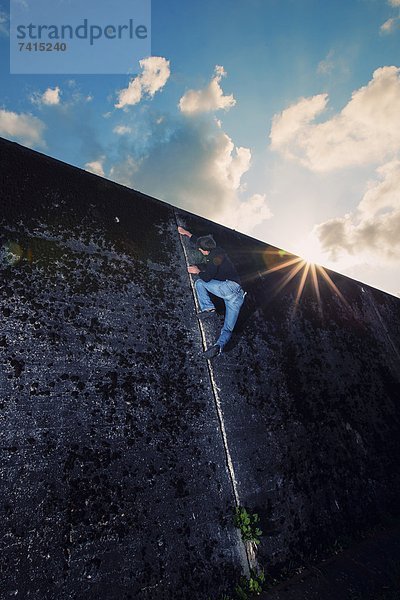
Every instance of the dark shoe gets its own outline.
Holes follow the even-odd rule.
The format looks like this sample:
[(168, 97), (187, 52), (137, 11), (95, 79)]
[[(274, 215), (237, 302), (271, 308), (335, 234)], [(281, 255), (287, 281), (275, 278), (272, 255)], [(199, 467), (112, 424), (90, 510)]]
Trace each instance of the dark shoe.
[(203, 352), (203, 357), (207, 359), (211, 359), (216, 357), (217, 356), (222, 353), (221, 347), (217, 344), (215, 344)]
[(215, 309), (210, 309), (212, 310), (204, 310), (197, 313), (196, 315), (199, 320), (205, 320), (215, 315), (216, 313)]

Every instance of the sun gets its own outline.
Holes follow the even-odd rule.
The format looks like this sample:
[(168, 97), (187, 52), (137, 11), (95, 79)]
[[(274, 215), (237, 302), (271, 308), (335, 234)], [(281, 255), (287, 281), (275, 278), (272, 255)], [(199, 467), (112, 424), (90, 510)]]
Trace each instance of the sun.
[(303, 255), (301, 257), (303, 261), (307, 265), (312, 266), (310, 265), (315, 265), (317, 264), (313, 259), (311, 256), (307, 256)]
[(320, 288), (322, 283), (327, 284), (332, 291), (339, 297), (343, 304), (350, 308), (348, 303), (324, 267), (317, 263), (318, 252), (311, 246), (303, 247), (303, 251), (297, 256), (278, 249), (273, 249), (262, 252), (270, 264), (261, 275), (268, 275), (275, 272), (282, 272), (282, 277), (279, 283), (274, 287), (273, 294), (274, 296), (281, 292), (295, 277), (298, 281), (297, 290), (292, 309), (292, 319), (295, 315), (308, 279), (310, 281), (317, 301), (318, 310), (322, 315), (322, 300)]
[(321, 248), (317, 241), (309, 238), (302, 242), (299, 246), (295, 252), (306, 264), (311, 265), (317, 265), (321, 264), (322, 260)]

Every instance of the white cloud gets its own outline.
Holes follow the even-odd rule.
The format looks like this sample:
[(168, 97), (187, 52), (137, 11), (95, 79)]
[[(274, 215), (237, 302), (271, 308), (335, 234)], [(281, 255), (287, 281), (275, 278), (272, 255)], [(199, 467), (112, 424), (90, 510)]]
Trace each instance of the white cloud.
[(56, 105), (60, 103), (60, 89), (57, 85), (54, 89), (49, 88), (45, 91), (42, 97), (42, 102), (47, 105)]
[(400, 0), (389, 0), (389, 4), (393, 7), (400, 7)]
[(331, 49), (323, 60), (318, 63), (316, 71), (319, 76), (327, 78), (335, 76), (335, 82), (347, 81), (351, 77), (350, 64), (354, 58), (354, 46), (349, 46), (343, 47), (343, 46), (338, 49)]
[(55, 88), (48, 88), (45, 92), (41, 94), (36, 92), (31, 97), (32, 103), (39, 105), (45, 105), (49, 106), (54, 105), (60, 105), (60, 91), (61, 93), (60, 87), (56, 86)]
[(179, 104), (180, 111), (187, 114), (196, 114), (214, 111), (221, 109), (228, 110), (237, 103), (233, 95), (224, 96), (223, 91), (220, 85), (221, 80), (226, 74), (222, 66), (217, 65), (214, 72), (214, 76), (206, 88), (198, 90), (189, 90), (181, 98)]
[(65, 83), (67, 88), (65, 91), (61, 90), (60, 86), (56, 86), (53, 88), (49, 87), (43, 92), (34, 92), (30, 97), (30, 101), (41, 109), (44, 107), (55, 106), (59, 107), (60, 112), (64, 112), (64, 114), (73, 109), (73, 106), (87, 104), (93, 101), (94, 97), (91, 93), (87, 94), (80, 91), (74, 80), (69, 80)]
[(234, 229), (250, 233), (254, 228), (262, 223), (266, 220), (271, 219), (273, 215), (267, 204), (265, 194), (255, 194), (244, 201), (239, 201), (237, 198), (234, 203), (228, 207), (225, 213), (220, 218), (221, 222), (225, 225)]
[(132, 156), (128, 155), (120, 162), (113, 165), (110, 170), (109, 174), (109, 178), (112, 180), (128, 187), (134, 187), (134, 176), (138, 169), (139, 168), (137, 163)]
[(396, 18), (390, 18), (383, 23), (380, 28), (380, 32), (383, 34), (388, 34), (393, 33), (393, 32), (396, 28), (398, 24), (399, 19), (398, 17)]
[(29, 114), (21, 113), (20, 114), (2, 109), (0, 109), (0, 135), (20, 142), (29, 147), (41, 146), (42, 148), (46, 146), (45, 142), (42, 137), (44, 131), (47, 126), (39, 119)]
[(186, 120), (175, 126), (172, 135), (165, 137), (162, 133), (142, 158), (138, 160), (128, 157), (113, 168), (113, 175), (118, 174), (118, 181), (127, 185), (133, 185), (149, 194), (192, 211), (214, 217), (225, 209), (234, 197), (244, 173), (249, 169), (251, 154), (248, 148), (236, 147), (232, 140), (214, 121)]
[(123, 108), (130, 105), (134, 105), (140, 102), (142, 98), (147, 96), (152, 97), (164, 87), (170, 75), (169, 61), (162, 57), (152, 56), (139, 61), (140, 66), (143, 70), (141, 74), (131, 80), (127, 88), (118, 91), (118, 101), (115, 105), (116, 108)]
[(123, 125), (119, 125), (114, 127), (113, 132), (118, 134), (119, 135), (123, 135), (131, 133), (132, 131), (131, 127)]
[(133, 187), (162, 200), (208, 218), (249, 233), (251, 229), (270, 216), (270, 211), (266, 207), (264, 196), (255, 195), (245, 201), (240, 198), (243, 176), (250, 169), (251, 154), (250, 149), (235, 145), (232, 139), (227, 135), (213, 118), (186, 119), (180, 118), (176, 123), (164, 117), (163, 121), (154, 130), (150, 137), (151, 147), (145, 149), (141, 157), (137, 158), (137, 146), (132, 144), (132, 151), (127, 154), (126, 144), (121, 145), (121, 160), (115, 161), (109, 173), (109, 178), (129, 187)]
[(327, 94), (322, 94), (309, 98), (303, 98), (295, 104), (274, 116), (270, 134), (271, 148), (315, 171), (325, 171), (355, 165), (360, 165), (392, 159), (400, 149), (400, 68), (393, 66), (386, 66), (376, 70), (371, 81), (365, 86), (353, 92), (351, 99), (340, 113), (321, 123), (314, 123), (315, 118), (326, 108), (328, 100)]
[(105, 159), (104, 155), (103, 157), (101, 157), (97, 160), (92, 162), (88, 162), (85, 164), (85, 168), (87, 171), (100, 176), (103, 177), (105, 176), (104, 168), (103, 167), (103, 163)]
[(293, 142), (302, 135), (304, 131), (314, 119), (318, 115), (326, 108), (328, 98), (328, 94), (321, 94), (310, 98), (302, 98), (297, 103), (282, 111), (279, 115), (275, 115), (273, 118), (270, 136), (271, 142), (271, 148), (281, 152), (288, 157), (295, 158), (295, 154), (292, 150)]
[(317, 73), (323, 75), (327, 75), (331, 73), (334, 69), (335, 65), (334, 58), (334, 53), (332, 49), (328, 54), (326, 58), (319, 63), (317, 67)]
[(400, 160), (393, 160), (377, 169), (378, 178), (370, 182), (366, 191), (355, 212), (327, 221), (315, 227), (315, 232), (319, 239), (323, 250), (329, 254), (331, 259), (337, 260), (344, 254), (351, 254), (375, 264), (381, 264), (384, 260), (389, 261), (400, 258)]

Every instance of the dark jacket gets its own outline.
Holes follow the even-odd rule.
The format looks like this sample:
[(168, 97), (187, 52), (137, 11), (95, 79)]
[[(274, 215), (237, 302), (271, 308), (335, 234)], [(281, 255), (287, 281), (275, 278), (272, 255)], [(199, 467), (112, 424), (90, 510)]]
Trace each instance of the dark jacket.
[[(222, 247), (217, 246), (216, 248), (212, 249), (208, 255), (204, 255), (205, 260), (206, 261), (197, 265), (200, 270), (199, 276), (202, 280), (207, 282), (213, 279), (223, 281), (227, 280), (234, 281), (241, 285), (240, 277), (235, 267)], [(190, 238), (190, 244), (198, 250), (197, 240), (199, 238), (193, 235)]]

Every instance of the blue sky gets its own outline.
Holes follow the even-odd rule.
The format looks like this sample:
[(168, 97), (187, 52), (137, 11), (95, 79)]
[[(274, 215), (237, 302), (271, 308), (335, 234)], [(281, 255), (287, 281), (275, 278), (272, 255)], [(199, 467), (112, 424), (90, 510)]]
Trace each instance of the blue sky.
[(0, 2), (0, 135), (187, 209), (308, 258), (394, 294), (400, 295), (400, 81), (399, 76), (400, 0), (243, 0), (188, 2), (152, 0), (152, 53), (140, 64), (132, 64), (133, 75), (9, 75), (8, 7)]

